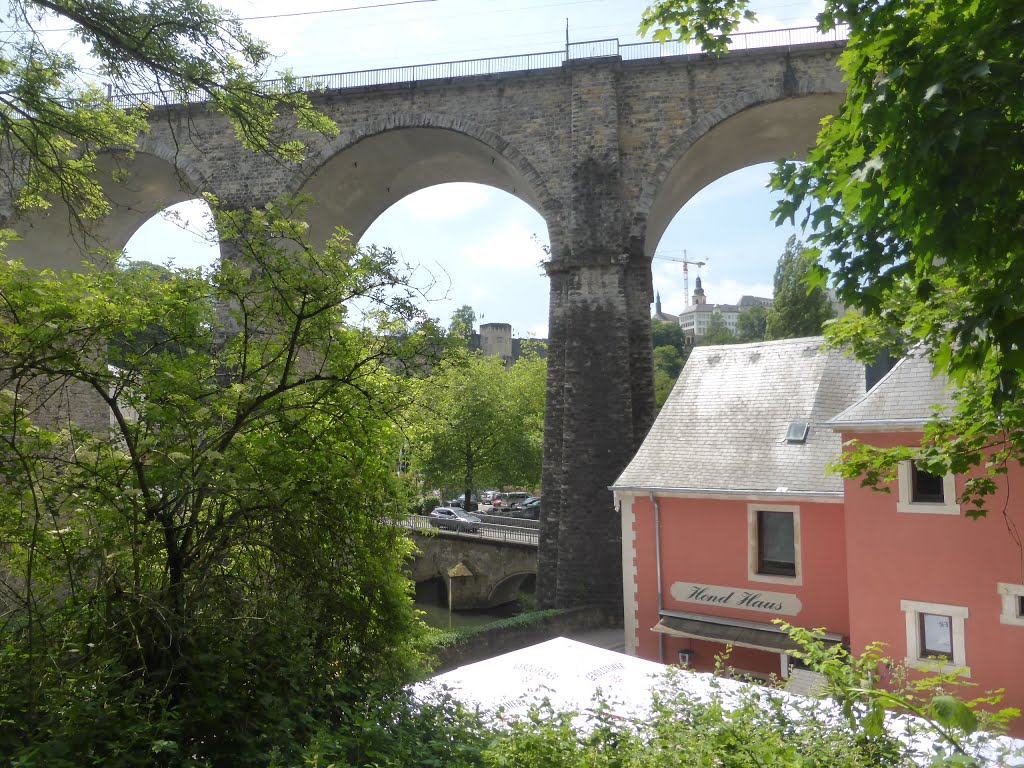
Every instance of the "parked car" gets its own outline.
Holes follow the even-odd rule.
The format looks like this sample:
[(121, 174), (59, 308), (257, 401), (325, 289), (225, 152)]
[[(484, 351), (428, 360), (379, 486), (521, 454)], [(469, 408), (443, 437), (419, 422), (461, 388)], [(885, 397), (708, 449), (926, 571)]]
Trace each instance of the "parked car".
[(437, 507), (428, 515), (430, 525), (437, 528), (474, 533), (480, 532), (480, 518), (459, 508), (451, 507)]
[(495, 493), (492, 497), (490, 501), (492, 508), (497, 509), (502, 509), (506, 505), (501, 493)]
[(469, 507), (465, 506), (465, 492), (447, 503), (449, 507), (460, 508), (466, 508), (474, 512), (478, 507), (479, 499), (475, 494), (471, 494)]
[(503, 498), (503, 505), (507, 508), (518, 508), (526, 499), (530, 498), (530, 494), (526, 492), (517, 491), (513, 491), (502, 494)]
[(516, 516), (526, 519), (539, 520), (541, 509), (541, 497), (531, 497), (523, 502), (516, 511)]
[(485, 504), (491, 504), (496, 495), (500, 492), (493, 490), (489, 490), (483, 492), (480, 497), (480, 501)]

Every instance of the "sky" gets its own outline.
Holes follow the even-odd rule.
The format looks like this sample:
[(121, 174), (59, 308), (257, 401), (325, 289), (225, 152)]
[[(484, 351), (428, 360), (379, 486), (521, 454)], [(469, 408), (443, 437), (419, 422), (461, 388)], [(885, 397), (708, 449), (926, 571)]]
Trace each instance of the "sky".
[[(617, 37), (622, 43), (639, 41), (636, 30), (647, 0), (291, 0), (222, 0), (220, 4), (239, 14), (249, 32), (265, 40), (278, 57), (275, 69), (310, 75), (564, 49), (567, 25), (570, 42)], [(453, 310), (468, 303), (481, 321), (511, 323), (515, 336), (547, 337), (548, 281), (539, 265), (548, 239), (545, 221), (523, 201), (495, 188), (458, 182), (424, 189), (405, 197), (380, 216), (360, 241), (394, 248), (404, 260), (438, 279), (424, 311), (447, 324)], [(707, 263), (689, 270), (690, 292), (699, 273), (710, 303), (735, 303), (743, 293), (770, 297), (775, 263), (793, 229), (775, 227), (768, 216), (776, 203), (766, 187), (770, 164), (740, 170), (706, 187), (679, 211), (657, 247), (657, 254)], [(185, 203), (177, 207), (175, 222), (159, 215), (147, 222), (127, 244), (128, 258), (190, 266), (213, 263), (218, 251), (203, 239), (206, 228), (202, 203)], [(822, 0), (767, 0), (753, 5), (760, 18), (749, 28), (774, 29), (812, 25)], [(654, 283), (665, 312), (678, 313), (686, 306), (681, 264), (655, 258)]]

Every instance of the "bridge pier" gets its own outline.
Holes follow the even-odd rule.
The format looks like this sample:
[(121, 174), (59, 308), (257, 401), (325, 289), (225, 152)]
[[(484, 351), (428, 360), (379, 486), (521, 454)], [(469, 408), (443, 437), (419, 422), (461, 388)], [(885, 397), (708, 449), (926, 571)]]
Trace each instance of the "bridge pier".
[(647, 432), (654, 417), (653, 363), (650, 339), (650, 304), (653, 300), (650, 261), (644, 257), (642, 239), (630, 236), (631, 206), (623, 171), (622, 140), (619, 134), (620, 79), (616, 69), (594, 61), (566, 65), (571, 78), (571, 218), (562, 238), (552, 223), (552, 259), (546, 270), (552, 283), (549, 311), (549, 367), (538, 582), (538, 604), (542, 607), (605, 606), (613, 610), (622, 609), (621, 528), (608, 486), (616, 479)]

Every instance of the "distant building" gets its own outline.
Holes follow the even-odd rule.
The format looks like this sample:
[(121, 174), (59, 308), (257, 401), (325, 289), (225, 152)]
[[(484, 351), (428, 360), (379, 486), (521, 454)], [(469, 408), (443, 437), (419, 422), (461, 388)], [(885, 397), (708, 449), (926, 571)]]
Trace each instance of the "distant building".
[(479, 333), (474, 333), (470, 339), (469, 350), (473, 351), (480, 350), (484, 355), (501, 357), (509, 366), (522, 356), (524, 343), (537, 342), (536, 351), (540, 357), (546, 357), (546, 339), (526, 338), (512, 338), (512, 325), (505, 323), (489, 323), (480, 325)]
[(665, 322), (679, 323), (679, 316), (663, 312), (661, 303), (660, 292), (656, 294), (656, 298), (654, 319)]
[(500, 357), (508, 363), (512, 362), (513, 358), (512, 351), (512, 325), (505, 323), (488, 323), (481, 324), (479, 333), (480, 349), (484, 355)]
[(745, 295), (740, 298), (738, 305), (737, 305), (741, 312), (756, 307), (770, 308), (774, 302), (772, 298)]
[(738, 332), (738, 320), (741, 313), (758, 306), (769, 307), (773, 304), (771, 298), (744, 295), (738, 304), (709, 304), (703, 288), (701, 279), (698, 275), (691, 303), (677, 318), (683, 333), (685, 343), (689, 345), (700, 343), (707, 334), (713, 315), (720, 315), (724, 324), (734, 335)]

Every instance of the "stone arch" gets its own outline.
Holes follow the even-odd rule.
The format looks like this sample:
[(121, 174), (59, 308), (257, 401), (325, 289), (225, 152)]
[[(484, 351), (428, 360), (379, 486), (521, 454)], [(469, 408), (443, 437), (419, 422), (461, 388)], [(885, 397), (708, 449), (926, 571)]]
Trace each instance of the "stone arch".
[(549, 192), (544, 178), (521, 151), (497, 133), (457, 115), (429, 113), (391, 113), (346, 129), (306, 162), (286, 186), (286, 193), (310, 193), (314, 202), (308, 217), (314, 242), (321, 242), (337, 224), (346, 227), (357, 240), (375, 219), (395, 203), (419, 189), (451, 181), (465, 181), (486, 184), (513, 194), (541, 213), (551, 231), (559, 226), (561, 205)]
[(531, 578), (536, 579), (536, 570), (515, 573), (506, 576), (492, 587), (485, 603), (492, 608), (515, 600), (523, 585)]
[(631, 235), (643, 239), (645, 255), (650, 258), (673, 217), (697, 192), (724, 175), (754, 164), (788, 158), (802, 158), (814, 143), (822, 118), (838, 109), (843, 94), (831, 85), (812, 81), (790, 95), (767, 99), (758, 93), (748, 93), (700, 115), (666, 154), (640, 192)]
[[(46, 211), (34, 212), (12, 223), (23, 239), (10, 244), (6, 252), (13, 258), (23, 259), (28, 266), (38, 268), (78, 270), (85, 259), (95, 260), (93, 255), (98, 249), (120, 251), (139, 227), (164, 208), (195, 198), (206, 188), (206, 182), (195, 163), (162, 142), (143, 136), (132, 159), (125, 151), (111, 150), (96, 158), (104, 192), (111, 204), (111, 210), (105, 218), (79, 226), (65, 203), (59, 201)], [(123, 181), (114, 181), (110, 175), (119, 168), (131, 172)]]

